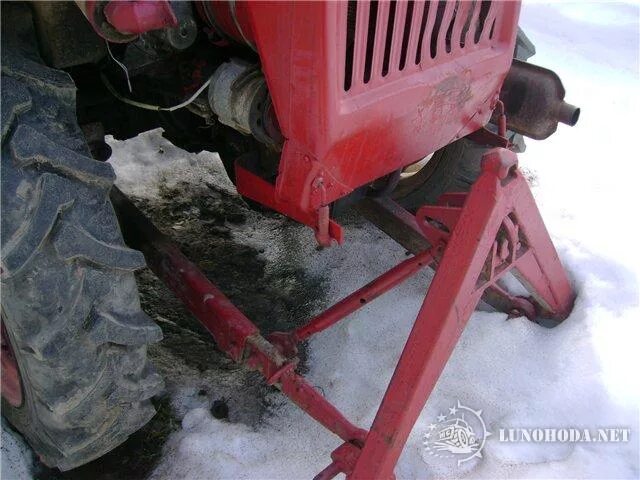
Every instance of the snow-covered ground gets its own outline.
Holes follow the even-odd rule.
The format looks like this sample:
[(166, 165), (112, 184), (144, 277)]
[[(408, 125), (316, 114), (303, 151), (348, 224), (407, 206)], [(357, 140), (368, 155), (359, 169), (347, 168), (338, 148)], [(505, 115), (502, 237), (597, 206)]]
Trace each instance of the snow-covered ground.
[[(635, 125), (640, 106), (639, 46), (640, 8), (637, 3), (570, 3), (524, 4), (520, 24), (538, 48), (532, 62), (556, 70), (568, 91), (567, 100), (583, 109), (576, 128), (560, 126), (557, 134), (542, 142), (529, 141), (520, 162), (535, 178), (533, 191), (563, 261), (579, 295), (572, 315), (556, 329), (544, 329), (524, 319), (506, 320), (504, 314), (475, 312), (413, 431), (396, 469), (397, 478), (639, 478), (640, 332), (637, 184), (640, 180)], [(276, 407), (258, 427), (214, 419), (207, 409), (192, 404), (188, 385), (178, 390), (172, 403), (182, 417), (182, 429), (173, 434), (165, 446), (163, 458), (152, 476), (158, 479), (311, 478), (329, 463), (329, 453), (341, 443), (291, 404)], [(314, 339), (309, 344), (308, 378), (357, 425), (369, 427), (429, 283), (429, 275), (424, 272)], [(316, 252), (310, 235), (303, 234), (302, 252), (308, 259), (307, 270), (330, 280), (329, 305), (404, 258), (404, 250), (372, 228), (354, 226), (347, 231), (346, 246)], [(160, 177), (196, 178), (212, 172), (201, 166), (216, 161), (212, 154), (190, 155), (168, 147), (161, 160), (152, 156), (162, 142), (154, 132), (114, 146), (114, 163), (125, 191), (152, 197)], [(459, 403), (481, 411), (490, 435), (479, 459), (458, 465), (426, 454), (422, 437), (439, 415)], [(499, 429), (516, 427), (575, 428), (621, 427), (631, 429), (630, 441), (615, 443), (500, 443)], [(3, 425), (2, 478), (25, 478), (30, 458)], [(272, 236), (260, 237), (259, 233), (250, 242), (267, 241), (264, 256), (270, 260), (284, 254), (285, 244)], [(134, 175), (144, 166), (144, 177)]]

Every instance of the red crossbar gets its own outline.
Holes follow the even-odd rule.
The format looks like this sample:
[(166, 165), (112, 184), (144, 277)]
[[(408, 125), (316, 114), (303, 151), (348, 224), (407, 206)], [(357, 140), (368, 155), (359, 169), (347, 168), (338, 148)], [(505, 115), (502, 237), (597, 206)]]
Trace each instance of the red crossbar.
[(404, 281), (421, 269), (432, 264), (434, 260), (434, 256), (430, 249), (400, 263), (360, 289), (356, 291), (314, 318), (310, 322), (294, 331), (293, 336), (299, 342), (305, 340), (312, 335), (326, 329)]
[[(297, 330), (272, 334), (267, 341), (253, 324), (131, 204), (118, 197), (116, 204), (129, 220), (128, 229), (134, 230), (149, 264), (212, 334), (218, 346), (234, 359), (262, 373), (268, 383), (278, 387), (301, 408), (344, 441), (331, 455), (332, 463), (315, 478), (327, 480), (342, 472), (352, 479), (390, 479), (407, 437), (445, 365), (466, 323), (486, 289), (515, 301), (498, 283), (509, 272), (514, 273), (531, 293), (531, 298), (519, 298), (529, 316), (541, 315), (561, 321), (570, 313), (574, 295), (524, 177), (518, 170), (516, 154), (497, 147), (483, 156), (481, 176), (468, 194), (444, 194), (436, 206), (424, 206), (417, 212), (416, 219), (433, 248), (406, 260), (344, 299)], [(314, 388), (295, 372), (297, 363), (295, 344), (329, 327), (426, 266), (438, 262), (436, 272), (369, 433), (353, 425)]]
[(435, 259), (433, 252), (429, 249), (403, 261), (363, 287), (354, 292), (312, 319), (306, 324), (291, 332), (276, 332), (269, 335), (268, 339), (287, 357), (295, 357), (297, 353), (297, 344), (307, 339), (311, 336), (328, 328), (404, 281), (426, 266), (432, 265)]

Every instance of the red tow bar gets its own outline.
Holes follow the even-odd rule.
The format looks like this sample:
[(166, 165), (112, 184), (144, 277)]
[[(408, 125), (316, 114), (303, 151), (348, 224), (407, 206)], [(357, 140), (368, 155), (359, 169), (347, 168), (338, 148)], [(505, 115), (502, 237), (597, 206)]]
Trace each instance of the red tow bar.
[[(475, 307), (484, 294), (505, 297), (504, 305), (515, 305), (529, 317), (542, 316), (560, 322), (569, 315), (575, 297), (525, 179), (517, 168), (517, 156), (505, 148), (496, 148), (483, 155), (481, 175), (468, 194), (444, 194), (437, 205), (421, 207), (414, 219), (432, 247), (401, 263), (294, 331), (274, 333), (266, 340), (254, 325), (162, 234), (117, 189), (111, 196), (124, 221), (123, 229), (129, 244), (142, 250), (150, 267), (174, 292), (209, 331), (220, 348), (236, 361), (262, 373), (267, 383), (277, 387), (295, 403), (344, 442), (331, 455), (332, 462), (315, 478), (328, 480), (343, 472), (351, 479), (394, 479), (393, 470), (409, 434)], [(428, 265), (436, 268), (436, 272), (373, 423), (368, 431), (353, 425), (297, 372), (296, 344), (331, 326)], [(529, 298), (513, 297), (502, 288), (501, 282), (506, 273), (513, 273), (530, 292)], [(406, 221), (408, 212), (397, 212)]]

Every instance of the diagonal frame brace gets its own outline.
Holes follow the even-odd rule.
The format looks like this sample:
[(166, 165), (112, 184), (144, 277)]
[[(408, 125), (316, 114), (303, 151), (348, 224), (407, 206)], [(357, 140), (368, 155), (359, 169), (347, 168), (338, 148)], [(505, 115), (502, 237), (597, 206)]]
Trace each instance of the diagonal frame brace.
[[(516, 154), (500, 147), (486, 152), (482, 160), (482, 173), (464, 202), (422, 306), (358, 459), (347, 474), (349, 479), (393, 478), (393, 470), (409, 434), (471, 315), (485, 290), (494, 285), (506, 272), (515, 269), (528, 287), (537, 303), (545, 307), (540, 313), (547, 315), (559, 322), (567, 317), (572, 307), (575, 296), (546, 229), (525, 178), (517, 168)], [(514, 244), (505, 243), (500, 234), (505, 224), (515, 220), (521, 233)], [(430, 225), (422, 224), (421, 228), (430, 229)], [(487, 263), (493, 266), (487, 274)]]

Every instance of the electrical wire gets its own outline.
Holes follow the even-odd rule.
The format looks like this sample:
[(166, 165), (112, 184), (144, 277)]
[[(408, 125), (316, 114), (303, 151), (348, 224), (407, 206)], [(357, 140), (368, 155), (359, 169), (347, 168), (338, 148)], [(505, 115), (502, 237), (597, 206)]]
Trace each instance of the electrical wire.
[(100, 76), (102, 81), (109, 92), (116, 98), (122, 102), (142, 109), (156, 111), (175, 111), (188, 105), (194, 101), (209, 85), (211, 81), (211, 77), (190, 97), (180, 104), (169, 107), (163, 107), (133, 100), (122, 95), (116, 91), (105, 75), (101, 71)]
[(115, 58), (110, 48), (109, 41), (105, 40), (106, 47), (110, 57), (118, 66), (120, 66), (123, 71), (124, 71), (128, 86), (129, 92), (132, 93), (132, 87), (127, 67), (121, 62)]

